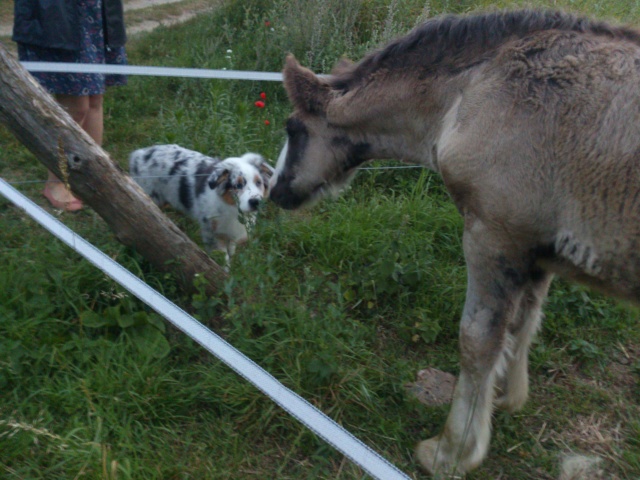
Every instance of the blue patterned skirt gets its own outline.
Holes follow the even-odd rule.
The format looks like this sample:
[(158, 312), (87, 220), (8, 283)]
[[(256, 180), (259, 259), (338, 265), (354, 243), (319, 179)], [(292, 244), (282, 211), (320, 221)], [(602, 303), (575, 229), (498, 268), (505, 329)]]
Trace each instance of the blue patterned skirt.
[[(18, 43), (18, 53), (20, 61), (58, 62), (127, 65), (125, 47), (111, 48), (105, 46), (102, 9), (102, 0), (78, 0), (81, 36), (81, 46), (79, 51), (45, 48)], [(104, 94), (106, 86), (126, 85), (126, 76), (120, 75), (33, 72), (32, 74), (49, 93), (82, 96)]]

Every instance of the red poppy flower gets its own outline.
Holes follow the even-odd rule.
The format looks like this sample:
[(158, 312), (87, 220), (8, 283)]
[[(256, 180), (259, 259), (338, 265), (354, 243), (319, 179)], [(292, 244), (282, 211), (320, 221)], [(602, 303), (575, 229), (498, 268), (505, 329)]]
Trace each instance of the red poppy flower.
[(266, 27), (270, 27), (271, 24), (270, 21), (266, 20), (268, 21), (265, 21), (264, 23)]
[(260, 96), (262, 100), (266, 100), (266, 94), (265, 92), (261, 92), (260, 95)]
[(259, 108), (264, 108), (265, 106), (265, 102), (261, 101), (256, 101), (255, 104), (256, 107)]
[(270, 124), (269, 120), (264, 120), (264, 124), (267, 126), (271, 125)]

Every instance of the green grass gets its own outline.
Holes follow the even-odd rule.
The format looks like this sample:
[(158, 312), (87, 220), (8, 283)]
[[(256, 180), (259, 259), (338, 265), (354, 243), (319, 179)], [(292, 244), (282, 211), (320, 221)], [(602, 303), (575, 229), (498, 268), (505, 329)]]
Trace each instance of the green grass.
[[(361, 479), (364, 474), (235, 374), (51, 236), (5, 200), (0, 200), (0, 474), (3, 478), (216, 479)], [(415, 478), (422, 478), (411, 455), (416, 442), (442, 429), (448, 407), (425, 407), (406, 394), (404, 386), (421, 369), (430, 366), (457, 373), (457, 328), (465, 291), (466, 272), (461, 251), (462, 222), (437, 176), (418, 170), (362, 171), (342, 198), (322, 202), (310, 210), (289, 213), (268, 204), (249, 243), (233, 259), (232, 273), (219, 297), (183, 296), (171, 277), (153, 270), (139, 255), (119, 244), (102, 220), (91, 210), (60, 216), (66, 224), (204, 322), (224, 320), (223, 334), (232, 344)], [(573, 451), (604, 456), (609, 478), (640, 478), (640, 339), (636, 312), (583, 289), (558, 281), (552, 288), (543, 329), (531, 353), (532, 396), (523, 412), (516, 415), (497, 413), (491, 452), (485, 464), (467, 478), (557, 479), (559, 455)], [(412, 27), (420, 15), (481, 9), (479, 2), (431, 1), (427, 13), (422, 2), (361, 1), (340, 9), (344, 2), (254, 2), (239, 2), (184, 25), (137, 37), (128, 47), (131, 64), (279, 71), (288, 50), (318, 71), (327, 71), (342, 54), (356, 58), (383, 40)], [(283, 124), (290, 107), (279, 83), (131, 77), (128, 86), (111, 90), (106, 97), (105, 148), (124, 169), (130, 150), (155, 143), (173, 142), (205, 152), (226, 156), (254, 150), (274, 160), (284, 139)], [(44, 179), (45, 169), (9, 133), (0, 127), (0, 175), (43, 206), (40, 183), (16, 183)], [(637, 2), (566, 1), (552, 3), (589, 14), (629, 21), (639, 17)], [(166, 212), (199, 243), (200, 237), (195, 223), (170, 211)], [(253, 107), (261, 91), (268, 95), (265, 110)], [(311, 13), (319, 19), (310, 29), (304, 23)]]

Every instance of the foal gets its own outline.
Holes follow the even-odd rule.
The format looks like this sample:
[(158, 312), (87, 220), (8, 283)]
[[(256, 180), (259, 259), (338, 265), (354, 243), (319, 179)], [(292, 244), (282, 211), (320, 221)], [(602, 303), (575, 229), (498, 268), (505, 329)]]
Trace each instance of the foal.
[(489, 449), (492, 408), (520, 409), (528, 396), (528, 353), (531, 340), (541, 321), (541, 307), (554, 273), (640, 305), (640, 32), (557, 12), (528, 10), (433, 19), (354, 65), (343, 64), (329, 78), (319, 78), (289, 55), (284, 70), (284, 85), (295, 110), (286, 123), (288, 141), (277, 166), (271, 200), (283, 207), (292, 210), (346, 184), (363, 161), (393, 157), (426, 166), (440, 173), (464, 221), (463, 247), (468, 271), (468, 287), (460, 328), (461, 367), (450, 412), (443, 433), (418, 445), (417, 456), (423, 467), (431, 473), (462, 474), (479, 465)]

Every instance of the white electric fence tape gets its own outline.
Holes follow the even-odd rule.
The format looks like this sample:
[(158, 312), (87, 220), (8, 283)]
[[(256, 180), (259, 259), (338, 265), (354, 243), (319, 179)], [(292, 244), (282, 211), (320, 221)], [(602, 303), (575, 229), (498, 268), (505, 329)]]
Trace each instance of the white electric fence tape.
[(190, 78), (240, 80), (282, 81), (283, 77), (281, 73), (231, 70), (216, 70), (193, 68), (160, 67), (144, 66), (120, 65), (43, 62), (36, 62), (24, 61), (20, 64), (30, 72), (80, 73), (116, 74), (127, 75), (162, 76), (166, 76)]
[(381, 480), (409, 480), (408, 476), (300, 396), (281, 384), (278, 380), (195, 319), (74, 232), (0, 178), (0, 193), (17, 206), (21, 208), (32, 218), (82, 256), (201, 345), (207, 350), (255, 386), (285, 410), (375, 478)]

